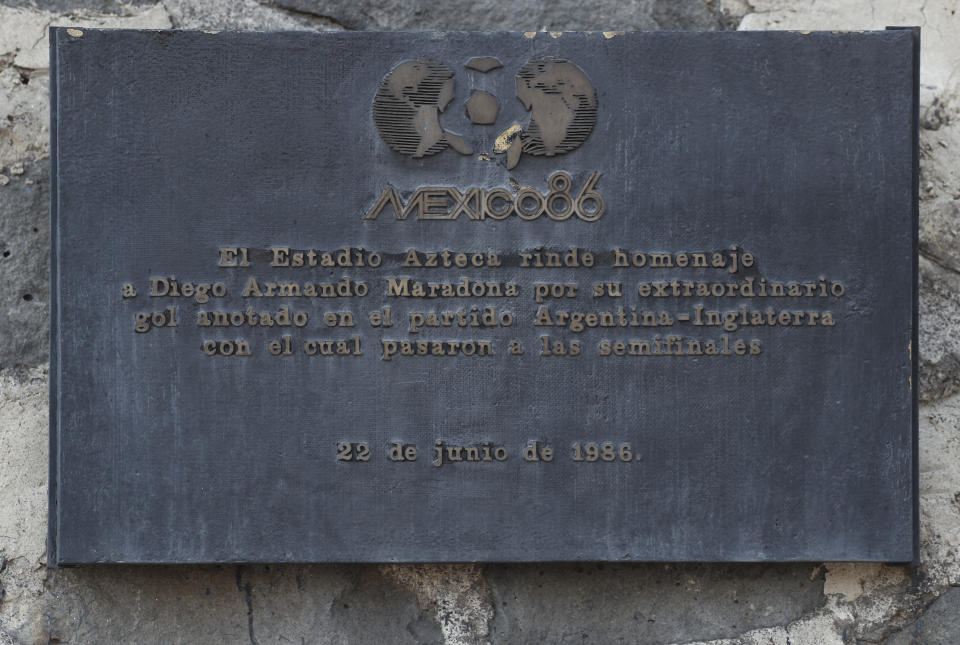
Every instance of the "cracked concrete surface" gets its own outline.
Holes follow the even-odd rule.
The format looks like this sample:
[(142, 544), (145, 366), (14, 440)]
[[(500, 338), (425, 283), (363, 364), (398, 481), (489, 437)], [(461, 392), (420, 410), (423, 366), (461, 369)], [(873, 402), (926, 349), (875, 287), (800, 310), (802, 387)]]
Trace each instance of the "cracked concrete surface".
[[(0, 307), (0, 615), (0, 644), (133, 642), (152, 643), (434, 643), (438, 644), (615, 642), (732, 645), (957, 643), (960, 617), (960, 413), (960, 231), (960, 18), (955, 0), (801, 2), (784, 0), (603, 1), (589, 4), (539, 2), (428, 3), (415, 0), (343, 3), (320, 0), (135, 0), (0, 0)], [(50, 25), (228, 29), (279, 29), (489, 27), (572, 29), (623, 25), (628, 18), (633, 28), (860, 29), (919, 23), (923, 30), (921, 165), (921, 476), (922, 565), (917, 569), (860, 563), (821, 563), (778, 565), (458, 565), (85, 567), (50, 571), (45, 568), (47, 429), (46, 294), (47, 76), (45, 30)]]

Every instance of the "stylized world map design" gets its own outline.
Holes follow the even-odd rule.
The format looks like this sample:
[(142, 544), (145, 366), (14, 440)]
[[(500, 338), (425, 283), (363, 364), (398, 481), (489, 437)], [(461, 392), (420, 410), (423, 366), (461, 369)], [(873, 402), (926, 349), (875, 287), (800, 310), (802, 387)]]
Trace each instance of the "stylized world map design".
[[(573, 151), (585, 142), (595, 126), (598, 106), (596, 90), (581, 68), (568, 60), (557, 58), (542, 58), (527, 62), (516, 73), (516, 97), (531, 114), (527, 124), (513, 123), (496, 137), (492, 152), (506, 155), (506, 167), (511, 170), (518, 164), (522, 155), (553, 156)], [(472, 155), (475, 149), (462, 135), (443, 129), (438, 117), (454, 99), (454, 72), (444, 63), (426, 59), (402, 61), (382, 79), (375, 95), (373, 106), (373, 118), (382, 137), (393, 150), (414, 159), (436, 155), (449, 147), (464, 155)], [(499, 99), (486, 91), (474, 90), (465, 105), (471, 123), (480, 126), (494, 126), (499, 109)], [(492, 57), (476, 57), (466, 63), (467, 69), (487, 73), (502, 68), (500, 61)]]

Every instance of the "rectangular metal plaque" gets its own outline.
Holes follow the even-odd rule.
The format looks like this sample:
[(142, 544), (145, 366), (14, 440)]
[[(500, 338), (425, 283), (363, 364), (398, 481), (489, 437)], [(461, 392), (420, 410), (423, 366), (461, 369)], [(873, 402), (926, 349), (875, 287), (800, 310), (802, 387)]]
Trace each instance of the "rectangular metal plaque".
[(916, 437), (917, 31), (908, 29), (861, 33), (225, 33), (52, 29), (52, 286), (50, 565), (105, 562), (467, 561), (681, 561), (912, 560), (917, 546)]

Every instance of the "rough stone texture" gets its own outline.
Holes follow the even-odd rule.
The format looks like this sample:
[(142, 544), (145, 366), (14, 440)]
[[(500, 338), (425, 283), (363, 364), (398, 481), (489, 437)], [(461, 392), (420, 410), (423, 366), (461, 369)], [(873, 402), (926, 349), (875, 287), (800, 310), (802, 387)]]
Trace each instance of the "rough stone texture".
[(422, 0), (354, 0), (350, 2), (339, 0), (268, 0), (272, 5), (298, 13), (323, 17), (347, 29), (393, 30), (421, 30), (425, 29), (454, 30), (460, 29), (528, 31), (533, 30), (573, 30), (714, 29), (736, 26), (736, 18), (745, 10), (746, 5), (734, 2), (716, 2), (701, 0), (632, 0), (616, 2), (593, 3), (574, 0), (529, 0), (525, 2), (511, 3), (494, 0), (450, 0), (441, 2)]
[[(8, 66), (0, 69), (0, 177), (0, 189), (7, 185), (12, 176), (11, 168), (25, 159), (46, 158), (49, 144), (49, 110), (47, 102), (48, 78), (46, 71), (34, 71)], [(5, 50), (10, 57), (15, 50), (0, 48), (0, 61)]]
[(255, 565), (222, 567), (138, 567), (106, 566), (87, 569), (62, 569), (49, 576), (48, 586), (57, 589), (56, 602), (46, 602), (43, 636), (65, 642), (98, 643), (158, 642), (163, 643), (300, 643), (305, 642), (426, 644), (443, 642), (440, 628), (432, 614), (422, 614), (415, 594), (391, 581), (372, 566), (286, 566)]
[(157, 0), (3, 0), (2, 4), (11, 7), (30, 9), (35, 9), (39, 8), (52, 13), (64, 14), (80, 12), (95, 12), (103, 14), (117, 14), (126, 16), (131, 14), (138, 6), (155, 4)]
[(960, 642), (960, 592), (960, 588), (953, 588), (939, 597), (913, 625), (893, 635), (884, 641), (884, 645), (954, 645)]
[(49, 318), (49, 219), (47, 213), (49, 194), (48, 169), (43, 163), (26, 162), (13, 165), (6, 170), (9, 181), (0, 188), (0, 283), (3, 287), (0, 291), (0, 338), (5, 339), (0, 345), (0, 369), (21, 364), (37, 365), (47, 361), (49, 343), (47, 327)]
[(163, 5), (169, 13), (174, 26), (179, 29), (257, 30), (274, 30), (335, 29), (340, 27), (334, 22), (317, 16), (273, 9), (263, 6), (254, 0), (164, 0)]
[[(958, 120), (960, 69), (960, 12), (954, 0), (840, 0), (832, 3), (777, 0), (686, 2), (651, 1), (575, 3), (547, 1), (444, 3), (302, 0), (141, 0), (128, 4), (107, 0), (57, 0), (34, 4), (21, 0), (0, 0), (0, 256), (0, 307), (0, 592), (0, 643), (150, 643), (537, 643), (698, 643), (704, 645), (960, 643), (960, 598), (954, 586), (960, 584), (960, 396), (948, 396), (960, 389), (960, 210), (960, 127)], [(422, 28), (609, 29), (672, 27), (719, 28), (738, 25), (743, 29), (873, 29), (889, 24), (923, 25), (921, 335), (921, 436), (920, 441), (922, 566), (915, 570), (878, 564), (826, 563), (763, 566), (463, 565), (172, 567), (94, 567), (48, 571), (45, 566), (47, 430), (46, 299), (47, 82), (45, 28), (51, 24), (222, 29)]]
[[(825, 601), (823, 594), (824, 572), (807, 565), (678, 565), (650, 564), (629, 565), (599, 564), (488, 566), (485, 575), (492, 589), (495, 614), (492, 633), (494, 642), (525, 644), (579, 642), (586, 637), (593, 643), (641, 642), (649, 645), (724, 636), (732, 637), (751, 629), (787, 623), (819, 608)], [(789, 603), (771, 602), (771, 598), (791, 598)], [(548, 616), (563, 616), (563, 620), (543, 620)]]
[(922, 204), (920, 230), (921, 270), (920, 327), (923, 338), (920, 349), (922, 366), (920, 382), (922, 400), (932, 400), (960, 391), (960, 337), (957, 333), (956, 321), (960, 315), (960, 205), (960, 166), (957, 162), (957, 152), (960, 148), (960, 123), (956, 119), (958, 103), (956, 98), (942, 99), (936, 96), (926, 112), (935, 114), (934, 120), (926, 120), (921, 131), (921, 194)]

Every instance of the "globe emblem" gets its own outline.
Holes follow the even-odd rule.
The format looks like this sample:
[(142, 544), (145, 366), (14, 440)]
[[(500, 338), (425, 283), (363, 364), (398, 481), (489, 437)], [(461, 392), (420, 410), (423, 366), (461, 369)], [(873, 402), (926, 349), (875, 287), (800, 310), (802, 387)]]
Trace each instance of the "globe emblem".
[[(523, 155), (550, 156), (566, 154), (580, 147), (590, 135), (596, 123), (598, 101), (595, 88), (581, 68), (564, 58), (542, 58), (528, 61), (516, 72), (516, 97), (530, 115), (525, 124), (514, 122), (495, 137), (492, 153), (505, 155), (506, 169), (514, 169)], [(455, 74), (445, 63), (427, 59), (402, 61), (381, 80), (373, 101), (373, 118), (381, 136), (391, 149), (413, 159), (432, 156), (451, 148), (463, 155), (472, 155), (475, 149), (462, 135), (444, 129), (440, 122), (440, 116), (453, 100)], [(474, 89), (464, 105), (471, 124), (477, 126), (495, 125), (500, 105), (498, 98), (487, 91)], [(467, 61), (465, 68), (482, 73), (488, 73), (502, 68), (500, 61), (493, 57), (475, 57)]]

